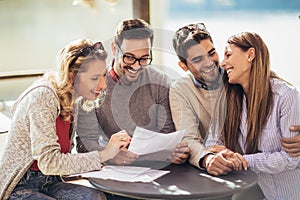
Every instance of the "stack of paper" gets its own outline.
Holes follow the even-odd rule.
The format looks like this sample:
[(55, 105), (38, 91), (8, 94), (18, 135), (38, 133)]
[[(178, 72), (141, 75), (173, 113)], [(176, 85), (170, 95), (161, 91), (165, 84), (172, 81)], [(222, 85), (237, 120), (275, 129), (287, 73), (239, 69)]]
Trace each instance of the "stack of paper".
[(113, 180), (131, 182), (151, 182), (160, 177), (170, 172), (170, 171), (159, 170), (155, 170), (150, 168), (143, 167), (127, 166), (114, 166), (106, 165), (99, 171), (95, 171), (79, 174), (68, 176), (70, 177), (75, 176), (85, 178), (100, 178), (105, 180), (109, 179)]
[(175, 150), (177, 144), (180, 143), (185, 131), (186, 130), (182, 130), (171, 133), (163, 134), (148, 130), (138, 127), (137, 126), (133, 134), (132, 139), (128, 148), (128, 150), (140, 155), (140, 158), (143, 158), (145, 160), (164, 161), (168, 161), (170, 156)]

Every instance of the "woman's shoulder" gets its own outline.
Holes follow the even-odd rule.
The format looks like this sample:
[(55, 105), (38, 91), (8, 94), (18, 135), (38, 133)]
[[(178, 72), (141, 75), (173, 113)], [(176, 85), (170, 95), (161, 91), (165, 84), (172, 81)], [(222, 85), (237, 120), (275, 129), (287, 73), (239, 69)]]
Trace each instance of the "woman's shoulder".
[(54, 88), (52, 84), (48, 81), (44, 79), (40, 79), (36, 81), (23, 92), (17, 99), (14, 104), (12, 108), (12, 113), (16, 107), (17, 106), (22, 102), (27, 101), (39, 103), (40, 101), (47, 102), (53, 102), (53, 99), (59, 106), (59, 100), (56, 93)]
[(271, 79), (271, 84), (273, 93), (277, 96), (285, 97), (290, 96), (298, 96), (299, 94), (299, 93), (296, 87), (286, 81), (282, 79), (274, 78)]

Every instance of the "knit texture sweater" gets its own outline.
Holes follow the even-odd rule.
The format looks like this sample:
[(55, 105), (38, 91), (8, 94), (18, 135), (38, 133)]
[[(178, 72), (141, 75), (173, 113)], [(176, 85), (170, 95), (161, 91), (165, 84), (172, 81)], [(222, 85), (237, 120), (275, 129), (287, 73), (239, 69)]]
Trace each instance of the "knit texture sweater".
[[(45, 81), (38, 81), (21, 94), (12, 108), (13, 114), (11, 128), (8, 137), (7, 143), (0, 161), (0, 199), (8, 199), (11, 193), (25, 173), (36, 159), (38, 162), (38, 166), (42, 173), (46, 175), (67, 175), (101, 169), (101, 163), (98, 152), (96, 151), (85, 154), (79, 154), (61, 153), (61, 149), (56, 132), (56, 120), (60, 112), (60, 107), (59, 100), (56, 94), (55, 90), (51, 84)], [(70, 139), (72, 141), (74, 133)], [(76, 120), (76, 113), (75, 115), (75, 122)]]
[[(185, 129), (185, 134), (183, 138), (183, 142), (187, 142), (191, 150), (190, 155), (189, 161), (193, 166), (199, 167), (199, 160), (208, 153), (205, 149), (204, 145), (204, 141), (207, 137), (209, 130), (212, 116), (215, 108), (219, 108), (219, 101), (220, 93), (223, 92), (223, 87), (213, 90), (206, 90), (202, 88), (196, 87), (193, 81), (193, 77), (190, 73), (189, 75), (183, 78), (172, 83), (170, 90), (170, 96), (169, 96), (172, 115), (175, 126), (177, 130)], [(225, 104), (223, 101), (222, 108)], [(220, 81), (221, 84), (221, 78)]]

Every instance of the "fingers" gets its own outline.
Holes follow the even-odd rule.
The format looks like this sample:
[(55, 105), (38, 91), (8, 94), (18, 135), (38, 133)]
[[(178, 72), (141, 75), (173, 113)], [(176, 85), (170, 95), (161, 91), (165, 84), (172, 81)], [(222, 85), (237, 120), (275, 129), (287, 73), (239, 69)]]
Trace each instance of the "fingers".
[(249, 161), (246, 161), (242, 155), (238, 153), (235, 153), (229, 157), (228, 160), (232, 161), (233, 165), (233, 169), (236, 171), (240, 171), (244, 169), (247, 170), (248, 162)]
[(216, 176), (223, 174), (227, 174), (228, 172), (232, 171), (232, 162), (227, 160), (223, 157), (221, 153), (219, 153), (215, 155), (207, 155), (209, 156), (206, 161), (206, 168), (208, 172), (209, 173)]
[(214, 145), (207, 148), (207, 150), (211, 152), (216, 154), (223, 150), (224, 150), (227, 148), (223, 145)]
[(185, 142), (181, 142), (183, 143), (179, 143), (176, 147), (175, 152), (173, 152), (170, 158), (169, 158), (172, 163), (177, 164), (181, 164), (185, 162), (188, 158), (190, 154), (190, 148), (189, 148), (187, 143)]
[(294, 144), (288, 144), (282, 143), (283, 148), (286, 153), (288, 153), (289, 156), (294, 157), (300, 156), (300, 145)]
[(124, 149), (121, 149), (119, 153), (112, 159), (109, 161), (111, 164), (122, 165), (129, 165), (133, 162), (138, 158), (138, 155), (130, 151), (129, 152), (126, 148), (122, 148)]
[[(299, 135), (289, 138), (285, 138), (284, 136), (281, 140), (284, 151), (290, 155), (290, 156), (295, 157), (299, 156), (300, 154), (300, 134), (297, 134)], [(300, 128), (300, 126), (295, 126), (293, 127)]]
[(290, 130), (293, 131), (298, 131), (300, 134), (300, 125), (294, 125), (290, 127)]

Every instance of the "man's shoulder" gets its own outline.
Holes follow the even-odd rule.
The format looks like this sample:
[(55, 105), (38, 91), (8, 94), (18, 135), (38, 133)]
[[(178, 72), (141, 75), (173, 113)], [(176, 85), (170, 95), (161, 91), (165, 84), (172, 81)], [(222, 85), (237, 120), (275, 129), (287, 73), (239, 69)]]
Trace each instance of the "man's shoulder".
[(157, 68), (152, 66), (149, 66), (145, 69), (143, 77), (141, 77), (143, 80), (144, 81), (148, 80), (151, 83), (156, 84), (154, 83), (160, 84), (164, 83), (170, 86), (171, 80), (167, 75)]
[(190, 74), (186, 76), (176, 80), (171, 83), (171, 88), (176, 89), (180, 89), (184, 88), (189, 87), (192, 85), (193, 85), (192, 77)]

